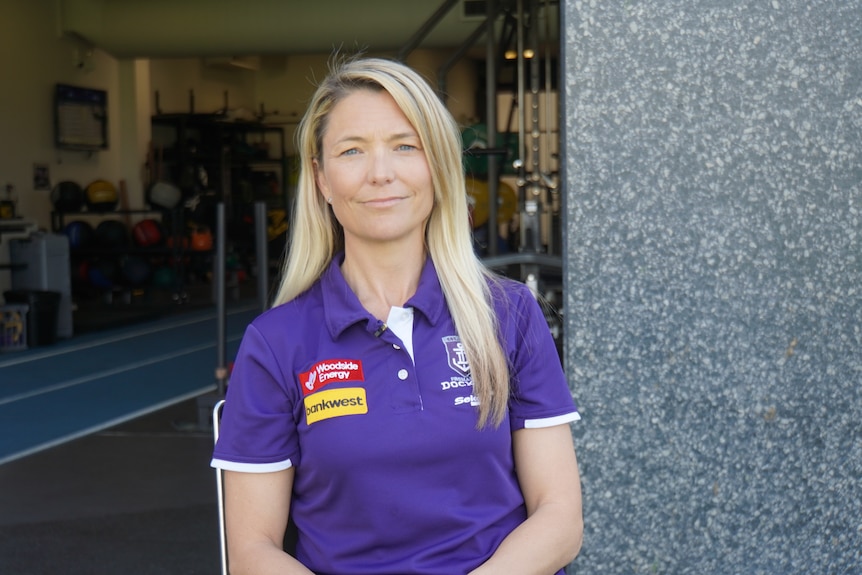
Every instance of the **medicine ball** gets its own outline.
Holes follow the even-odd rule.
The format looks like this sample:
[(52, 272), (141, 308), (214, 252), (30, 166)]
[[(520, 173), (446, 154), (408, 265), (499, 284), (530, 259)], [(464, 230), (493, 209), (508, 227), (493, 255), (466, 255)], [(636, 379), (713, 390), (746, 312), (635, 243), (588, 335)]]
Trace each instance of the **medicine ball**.
[(80, 220), (75, 220), (68, 223), (64, 229), (64, 234), (68, 237), (70, 250), (74, 252), (91, 247), (94, 240), (95, 233), (93, 228), (90, 223)]
[(179, 241), (172, 236), (168, 236), (166, 239), (166, 245), (174, 251), (183, 251), (188, 250), (189, 246), (189, 236), (182, 236), (178, 239)]
[(191, 258), (188, 252), (190, 245), (190, 238), (187, 236), (183, 236), (175, 240), (174, 236), (168, 236), (166, 240), (166, 246), (170, 249), (171, 253), (167, 260), (172, 266), (187, 265), (190, 263)]
[(106, 249), (118, 249), (128, 247), (130, 238), (127, 226), (122, 222), (118, 220), (104, 220), (97, 225), (95, 232), (96, 243), (100, 247)]
[(161, 225), (155, 219), (144, 219), (133, 226), (132, 233), (132, 237), (136, 245), (140, 247), (152, 247), (161, 244), (163, 239), (163, 235)]
[(148, 200), (151, 206), (158, 208), (171, 209), (177, 206), (182, 198), (182, 191), (176, 186), (167, 182), (156, 182), (150, 189), (148, 195)]
[(51, 201), (56, 211), (61, 212), (69, 212), (78, 211), (83, 208), (85, 201), (85, 196), (83, 188), (75, 182), (66, 180), (59, 182), (52, 188), (51, 195)]
[(177, 277), (173, 268), (167, 266), (163, 266), (156, 269), (153, 273), (153, 283), (156, 287), (169, 289), (175, 286)]
[(110, 182), (100, 179), (92, 182), (86, 187), (86, 203), (89, 210), (97, 212), (105, 212), (114, 210), (118, 202), (118, 193), (116, 187)]
[(85, 259), (80, 261), (74, 262), (70, 265), (71, 269), (71, 275), (72, 285), (76, 290), (85, 285), (89, 285), (89, 273), (90, 261)]
[(125, 282), (132, 287), (139, 287), (145, 284), (149, 280), (151, 273), (151, 267), (148, 261), (139, 256), (133, 255), (126, 255), (121, 258), (120, 265), (121, 274)]
[(90, 283), (93, 287), (101, 289), (111, 289), (114, 284), (116, 273), (116, 265), (111, 259), (101, 259), (96, 261), (91, 262), (88, 267), (87, 272)]

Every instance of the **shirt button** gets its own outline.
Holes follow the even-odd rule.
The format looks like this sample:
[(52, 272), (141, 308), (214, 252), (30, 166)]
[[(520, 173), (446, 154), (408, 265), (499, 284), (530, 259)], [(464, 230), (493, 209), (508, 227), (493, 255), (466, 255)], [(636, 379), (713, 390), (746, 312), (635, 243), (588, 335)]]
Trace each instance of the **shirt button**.
[(396, 350), (400, 350), (402, 348), (399, 345), (395, 344), (393, 344), (393, 348)]
[(399, 370), (398, 375), (399, 379), (404, 380), (408, 379), (408, 372), (406, 369), (403, 369)]

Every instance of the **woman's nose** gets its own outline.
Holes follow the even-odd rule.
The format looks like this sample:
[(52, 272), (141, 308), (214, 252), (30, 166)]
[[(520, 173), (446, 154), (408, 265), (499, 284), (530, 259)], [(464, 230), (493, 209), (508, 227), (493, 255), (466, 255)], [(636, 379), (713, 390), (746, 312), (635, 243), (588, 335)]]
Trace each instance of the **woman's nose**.
[(376, 150), (371, 156), (371, 160), (369, 168), (369, 179), (372, 183), (377, 184), (390, 183), (394, 178), (394, 172), (393, 159), (388, 151), (384, 150)]

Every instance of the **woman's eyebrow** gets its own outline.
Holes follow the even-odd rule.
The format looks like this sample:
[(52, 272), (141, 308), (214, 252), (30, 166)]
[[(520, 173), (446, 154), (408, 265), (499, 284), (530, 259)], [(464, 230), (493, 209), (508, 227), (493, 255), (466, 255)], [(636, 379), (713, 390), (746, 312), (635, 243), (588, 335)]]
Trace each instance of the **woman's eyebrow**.
[[(392, 134), (384, 139), (388, 142), (412, 138), (418, 138), (418, 133), (411, 131), (407, 132), (400, 132)], [(355, 142), (362, 143), (367, 142), (369, 139), (358, 135), (347, 135), (335, 141), (334, 144), (339, 144)]]

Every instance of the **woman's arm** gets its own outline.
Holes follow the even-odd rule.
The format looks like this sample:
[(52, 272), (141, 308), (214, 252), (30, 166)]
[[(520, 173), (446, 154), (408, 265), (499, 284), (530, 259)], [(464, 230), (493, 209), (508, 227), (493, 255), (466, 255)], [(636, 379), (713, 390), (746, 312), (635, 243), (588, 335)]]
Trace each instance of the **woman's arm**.
[(492, 557), (470, 575), (553, 575), (575, 558), (580, 550), (583, 536), (583, 523), (580, 478), (569, 425), (558, 425), (546, 428), (517, 430), (513, 435), (513, 445), (515, 466), (527, 507), (527, 520), (506, 537)]
[(268, 473), (244, 473), (224, 471), (225, 515), (229, 569), (231, 575), (312, 575), (314, 574), (282, 549), (288, 519), (294, 468)]

